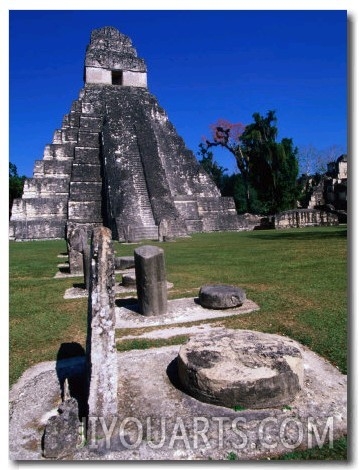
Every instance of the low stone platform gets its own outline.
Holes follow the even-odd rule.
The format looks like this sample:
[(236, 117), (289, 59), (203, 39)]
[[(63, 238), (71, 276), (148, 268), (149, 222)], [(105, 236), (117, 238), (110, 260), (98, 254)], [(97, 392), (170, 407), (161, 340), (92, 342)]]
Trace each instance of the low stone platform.
[[(64, 299), (66, 299), (83, 298), (88, 297), (88, 292), (86, 289), (79, 287), (73, 287), (66, 290), (64, 295)], [(132, 293), (136, 292), (136, 287), (130, 287), (124, 286), (120, 283), (116, 283), (114, 288), (115, 292), (115, 295), (130, 293)], [(169, 289), (173, 288), (173, 283), (171, 283), (167, 282), (167, 289)]]
[(162, 328), (161, 327), (157, 329), (148, 331), (139, 335), (130, 334), (128, 335), (123, 335), (115, 340), (119, 343), (123, 341), (134, 339), (165, 339), (172, 338), (185, 335), (190, 336), (197, 334), (203, 333), (207, 331), (219, 332), (225, 329), (223, 326), (219, 326), (221, 320), (213, 323), (202, 323), (198, 325), (188, 326), (185, 325)]
[(259, 310), (259, 306), (254, 302), (248, 299), (245, 300), (242, 306), (235, 308), (223, 310), (211, 309), (204, 308), (200, 305), (197, 297), (195, 297), (172, 300), (168, 300), (168, 313), (164, 315), (148, 317), (139, 314), (138, 304), (134, 302), (132, 303), (125, 299), (117, 301), (116, 314), (116, 328), (140, 328), (148, 326), (155, 326), (190, 322), (200, 320), (208, 320), (216, 318), (249, 313), (253, 311)]
[[(106, 441), (98, 441), (90, 435), (86, 447), (76, 449), (66, 460), (227, 460), (230, 454), (241, 460), (267, 459), (271, 456), (317, 445), (331, 438), (336, 439), (347, 433), (347, 378), (328, 362), (305, 347), (300, 345), (304, 366), (303, 389), (290, 405), (277, 408), (238, 411), (201, 402), (189, 396), (179, 388), (176, 363), (179, 345), (154, 349), (131, 351), (117, 354), (119, 377), (119, 415), (110, 422), (106, 422), (107, 430), (114, 426)], [(41, 439), (45, 423), (55, 412), (60, 403), (59, 369), (72, 368), (76, 371), (85, 363), (82, 357), (62, 361), (41, 363), (27, 370), (10, 392), (10, 458), (14, 460), (41, 460)]]

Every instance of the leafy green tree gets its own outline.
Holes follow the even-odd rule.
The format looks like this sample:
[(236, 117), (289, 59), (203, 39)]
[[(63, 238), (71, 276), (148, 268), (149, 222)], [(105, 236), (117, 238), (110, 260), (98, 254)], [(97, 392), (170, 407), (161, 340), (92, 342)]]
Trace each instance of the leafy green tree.
[(241, 173), (234, 173), (230, 175), (225, 175), (223, 179), (223, 188), (221, 192), (222, 196), (233, 197), (236, 207), (237, 213), (243, 213), (248, 212), (248, 195), (249, 195), (252, 213), (265, 213), (265, 208), (259, 199), (256, 191), (251, 185), (247, 186), (245, 182)]
[(214, 131), (211, 141), (206, 141), (207, 148), (220, 145), (228, 150), (235, 156), (245, 189), (247, 211), (254, 212), (258, 207), (254, 207), (251, 194), (254, 190), (263, 213), (273, 213), (295, 207), (298, 194), (298, 187), (296, 183), (298, 172), (297, 150), (293, 145), (292, 139), (284, 138), (280, 142), (276, 142), (278, 131), (276, 125), (277, 119), (274, 111), (268, 111), (266, 116), (262, 116), (258, 113), (253, 114), (254, 122), (246, 126), (227, 123), (220, 121), (213, 127)]
[(268, 206), (268, 212), (275, 212), (295, 207), (297, 195), (297, 186), (296, 182), (298, 174), (298, 170), (297, 149), (293, 147), (292, 139), (285, 138), (278, 142), (276, 141), (278, 131), (276, 125), (277, 119), (274, 111), (268, 111), (267, 115), (264, 117), (257, 113), (253, 114), (254, 123), (247, 126), (240, 138), (242, 146), (243, 153), (246, 154), (250, 163), (250, 176), (251, 182), (258, 193), (260, 199), (267, 202)]
[(24, 182), (26, 178), (25, 176), (19, 176), (18, 174), (16, 165), (10, 162), (9, 165), (9, 213), (11, 217), (11, 211), (14, 199), (22, 197), (23, 185), (24, 187)]

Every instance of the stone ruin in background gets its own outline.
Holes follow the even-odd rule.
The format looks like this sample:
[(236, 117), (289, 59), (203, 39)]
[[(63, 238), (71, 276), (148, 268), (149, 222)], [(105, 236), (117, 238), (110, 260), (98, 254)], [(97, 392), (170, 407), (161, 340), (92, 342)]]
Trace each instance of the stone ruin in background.
[(14, 201), (10, 226), (10, 239), (23, 240), (33, 239), (64, 238), (67, 224), (84, 227), (89, 235), (93, 228), (104, 225), (112, 231), (113, 238), (122, 241), (137, 241), (143, 239), (158, 239), (159, 227), (165, 225), (165, 238), (184, 236), (193, 232), (240, 229), (240, 220), (232, 198), (221, 197), (218, 189), (180, 137), (153, 95), (147, 90), (147, 69), (144, 60), (138, 57), (130, 39), (111, 26), (93, 30), (86, 52), (84, 71), (85, 84), (77, 99), (73, 102), (69, 113), (64, 116), (61, 128), (55, 131), (52, 143), (45, 146), (43, 159), (35, 162), (33, 177), (25, 181), (22, 198)]

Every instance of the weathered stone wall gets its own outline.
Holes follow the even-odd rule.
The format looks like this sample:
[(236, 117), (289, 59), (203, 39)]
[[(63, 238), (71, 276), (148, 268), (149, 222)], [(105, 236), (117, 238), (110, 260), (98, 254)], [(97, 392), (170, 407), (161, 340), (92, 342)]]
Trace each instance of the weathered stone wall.
[(167, 179), (172, 195), (177, 199), (184, 196), (216, 197), (220, 197), (220, 191), (209, 176), (198, 163), (193, 153), (187, 149), (183, 140), (179, 135), (165, 112), (159, 105), (157, 101), (153, 96), (149, 96), (150, 113), (154, 132), (158, 143), (158, 151)]
[(35, 220), (13, 220), (9, 227), (9, 236), (10, 240), (53, 239), (65, 239), (65, 230), (66, 220), (46, 219), (42, 218)]
[(24, 186), (23, 199), (32, 198), (41, 198), (52, 197), (61, 195), (68, 196), (69, 186), (69, 178), (60, 179), (51, 177), (45, 177), (40, 179), (33, 178), (25, 180)]
[(315, 210), (307, 209), (300, 209), (296, 210), (286, 211), (280, 213), (275, 216), (275, 228), (279, 229), (290, 228), (296, 228), (314, 226), (325, 226), (338, 225), (338, 216), (334, 214), (327, 212)]

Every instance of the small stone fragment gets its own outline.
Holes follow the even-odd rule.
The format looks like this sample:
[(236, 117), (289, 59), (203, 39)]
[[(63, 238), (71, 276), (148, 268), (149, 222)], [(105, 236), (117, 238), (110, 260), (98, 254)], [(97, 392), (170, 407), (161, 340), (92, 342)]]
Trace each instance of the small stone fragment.
[(79, 438), (79, 430), (80, 422), (78, 416), (78, 406), (77, 402), (74, 398), (70, 398), (61, 404), (58, 410), (59, 414), (50, 418), (45, 428), (43, 440), (43, 455), (45, 458), (60, 459), (69, 455), (76, 450)]

